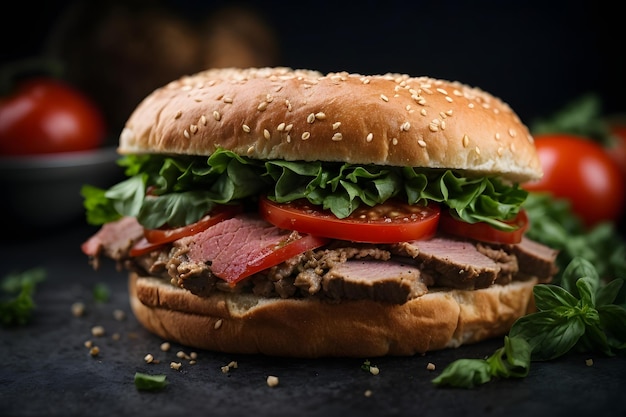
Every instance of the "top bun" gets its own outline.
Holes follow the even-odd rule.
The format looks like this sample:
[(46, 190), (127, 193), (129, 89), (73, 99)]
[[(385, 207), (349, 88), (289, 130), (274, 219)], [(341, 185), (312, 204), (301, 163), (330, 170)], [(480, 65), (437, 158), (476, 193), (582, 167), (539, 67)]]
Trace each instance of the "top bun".
[(541, 178), (541, 165), (529, 130), (505, 102), (481, 90), (456, 82), (397, 74), (371, 75), (332, 73), (325, 75), (314, 71), (283, 68), (252, 68), (248, 69), (212, 69), (178, 79), (156, 90), (143, 100), (130, 117), (120, 137), (119, 152), (123, 154), (157, 153), (166, 154), (211, 155), (218, 146), (255, 159), (315, 160), (368, 164), (452, 169), (465, 171), (467, 175), (496, 175), (515, 183)]

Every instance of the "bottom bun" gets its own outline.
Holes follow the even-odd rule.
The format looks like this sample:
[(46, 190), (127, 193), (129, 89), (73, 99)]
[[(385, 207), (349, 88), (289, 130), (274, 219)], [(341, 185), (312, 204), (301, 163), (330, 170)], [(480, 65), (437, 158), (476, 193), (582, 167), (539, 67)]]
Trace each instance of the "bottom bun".
[(200, 297), (157, 278), (143, 277), (131, 273), (129, 283), (130, 303), (135, 316), (146, 329), (164, 339), (194, 348), (231, 353), (308, 358), (325, 357), (354, 357), (365, 358), (389, 355), (408, 356), (446, 348), (452, 348), (506, 334), (516, 319), (534, 310), (532, 290), (537, 280), (517, 281), (504, 286), (496, 285), (489, 288), (471, 291), (457, 290), (432, 290), (427, 294), (399, 305), (364, 300), (329, 303), (314, 299), (267, 299), (252, 295), (219, 292), (209, 297)]

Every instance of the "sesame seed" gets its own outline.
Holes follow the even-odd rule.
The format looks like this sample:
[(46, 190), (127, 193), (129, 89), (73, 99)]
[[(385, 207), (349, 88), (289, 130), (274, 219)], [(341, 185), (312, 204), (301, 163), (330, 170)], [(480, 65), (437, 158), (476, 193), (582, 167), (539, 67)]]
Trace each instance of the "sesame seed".
[(263, 101), (257, 106), (257, 110), (261, 111), (265, 111), (267, 109), (268, 103), (267, 101)]
[(254, 153), (254, 146), (249, 146), (249, 148), (247, 150), (247, 155), (250, 156)]
[(511, 143), (509, 147), (510, 147), (511, 152), (514, 153), (516, 152), (516, 148), (514, 143)]
[(469, 103), (468, 106), (471, 110), (472, 109), (475, 107), (474, 103)]
[(453, 115), (453, 111), (454, 110), (450, 109), (445, 112), (447, 116), (451, 117)]
[(436, 91), (447, 96), (448, 94), (446, 90), (442, 88), (437, 88)]
[(477, 146), (476, 145), (475, 150), (478, 155), (480, 155), (481, 152), (479, 147)]
[(469, 143), (469, 138), (467, 134), (465, 134), (462, 139), (462, 141), (463, 147), (467, 147)]
[(287, 143), (291, 143), (291, 136), (288, 134), (286, 138), (286, 141)]
[(214, 327), (215, 330), (220, 329), (223, 323), (223, 320), (221, 319), (219, 319), (215, 322)]
[(182, 115), (182, 111), (179, 111), (175, 114), (174, 119), (179, 119)]
[(421, 109), (420, 112), (421, 115), (423, 116), (427, 116), (427, 110), (425, 109)]
[(287, 98), (285, 101), (285, 105), (286, 105), (289, 112), (293, 111), (292, 110), (292, 106), (291, 103)]
[(188, 131), (187, 130), (186, 128), (183, 132), (183, 135), (188, 139), (190, 139), (190, 135)]
[(418, 145), (421, 147), (425, 148), (427, 145), (427, 144), (424, 140), (420, 139), (419, 141), (418, 139)]
[(200, 123), (205, 126), (207, 125), (207, 120), (205, 116), (206, 115), (202, 115), (200, 118)]
[(315, 123), (313, 122), (317, 119), (316, 118), (314, 113), (310, 113), (307, 117), (307, 122), (310, 124)]
[(306, 140), (310, 138), (310, 132), (306, 131), (307, 132), (302, 133), (301, 138), (302, 140)]
[(408, 131), (410, 129), (411, 125), (409, 122), (405, 122), (401, 125), (400, 130), (403, 131)]
[(394, 137), (393, 139), (392, 137), (392, 143), (393, 145), (397, 145), (398, 143), (398, 139)]
[(342, 139), (342, 134), (338, 132), (336, 133), (332, 136), (332, 140), (335, 141), (341, 141)]
[(315, 114), (315, 118), (319, 120), (323, 120), (327, 118), (326, 117), (325, 113), (321, 112), (319, 112)]
[(498, 156), (502, 156), (504, 152), (504, 148), (503, 147), (499, 147), (497, 150), (497, 152)]
[(445, 97), (446, 101), (451, 102), (449, 103), (453, 102), (453, 100), (450, 96), (447, 96)]
[(284, 122), (280, 123), (277, 127), (277, 130), (282, 132), (283, 130), (284, 132), (285, 127), (285, 123)]
[(245, 124), (242, 125), (242, 130), (247, 133), (249, 133), (251, 130), (249, 126)]
[(267, 94), (266, 97), (266, 102), (269, 103), (273, 101), (273, 96), (271, 94)]
[(498, 141), (499, 141), (501, 137), (499, 133), (496, 133), (495, 136), (495, 140)]
[(285, 127), (285, 131), (289, 132), (293, 128), (293, 124), (289, 124)]
[(216, 121), (220, 121), (221, 119), (221, 114), (217, 111), (213, 111), (213, 116)]
[(441, 130), (445, 130), (446, 126), (446, 124), (445, 120), (442, 120), (440, 124), (440, 126)]
[(386, 95), (382, 94), (381, 93), (380, 97), (383, 101), (388, 102), (389, 100), (389, 99)]
[(230, 97), (224, 97), (223, 101), (225, 101), (223, 102), (229, 104), (233, 102), (233, 99)]
[(373, 133), (370, 132), (367, 136), (366, 139), (367, 142), (371, 142), (373, 139)]
[(265, 128), (263, 132), (265, 139), (269, 140), (271, 137), (271, 136), (270, 132), (266, 129)]
[(341, 126), (341, 122), (334, 122), (332, 126), (333, 130), (336, 130)]
[(197, 125), (192, 124), (189, 129), (192, 134), (193, 134), (197, 133), (198, 129)]
[(516, 137), (516, 132), (513, 128), (509, 128), (508, 131), (509, 135), (512, 137)]

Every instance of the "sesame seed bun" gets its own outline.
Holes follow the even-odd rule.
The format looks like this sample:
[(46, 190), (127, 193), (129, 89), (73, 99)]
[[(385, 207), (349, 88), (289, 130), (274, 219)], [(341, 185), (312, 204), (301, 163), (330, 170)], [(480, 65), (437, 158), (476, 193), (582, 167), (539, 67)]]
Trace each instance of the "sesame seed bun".
[(532, 290), (538, 280), (515, 281), (507, 285), (497, 285), (477, 290), (435, 290), (403, 304), (392, 304), (366, 300), (328, 303), (315, 299), (274, 299), (258, 297), (254, 295), (219, 292), (207, 297), (199, 297), (154, 277), (143, 277), (131, 272), (129, 283), (130, 302), (134, 315), (145, 328), (164, 339), (201, 349), (234, 353), (307, 358), (328, 357), (348, 357), (407, 356), (476, 342), (505, 334), (516, 319), (534, 309)]
[(483, 91), (460, 83), (423, 77), (415, 78), (405, 75), (364, 75), (344, 73), (322, 74), (314, 71), (283, 68), (259, 68), (255, 69), (213, 69), (178, 79), (155, 91), (143, 100), (128, 120), (120, 138), (119, 152), (123, 154), (158, 153), (210, 155), (218, 146), (257, 159), (314, 160), (369, 164), (463, 170), (469, 175), (496, 175), (513, 182), (523, 182), (541, 177), (542, 171), (533, 140), (527, 128), (505, 102)]

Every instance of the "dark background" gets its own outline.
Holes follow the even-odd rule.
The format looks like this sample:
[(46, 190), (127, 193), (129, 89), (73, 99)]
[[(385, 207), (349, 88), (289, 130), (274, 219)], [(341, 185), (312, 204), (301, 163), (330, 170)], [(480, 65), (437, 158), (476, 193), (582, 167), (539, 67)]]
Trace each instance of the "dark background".
[[(371, 73), (399, 72), (461, 81), (488, 91), (508, 102), (526, 123), (548, 115), (585, 93), (593, 92), (601, 96), (606, 114), (626, 112), (623, 101), (626, 91), (624, 79), (626, 46), (623, 14), (618, 13), (616, 1), (611, 5), (596, 1), (420, 1), (313, 1), (304, 3), (277, 1), (251, 2), (215, 1), (135, 1), (126, 2), (106, 1), (77, 2), (83, 10), (70, 12), (70, 1), (50, 1), (35, 5), (30, 2), (14, 2), (17, 13), (1, 13), (2, 62), (7, 62), (32, 56), (52, 55), (64, 63), (67, 77), (93, 96), (105, 108), (113, 136), (117, 135), (123, 122), (141, 98), (153, 89), (180, 75), (211, 66), (238, 65), (279, 65), (328, 71)], [(198, 45), (192, 46), (167, 23), (168, 18), (187, 28)], [(158, 19), (142, 19), (157, 10)], [(248, 56), (242, 59), (241, 49), (247, 49)]]

